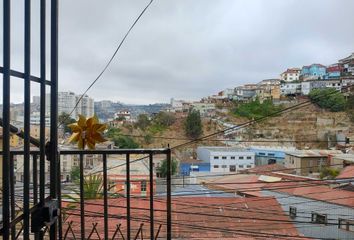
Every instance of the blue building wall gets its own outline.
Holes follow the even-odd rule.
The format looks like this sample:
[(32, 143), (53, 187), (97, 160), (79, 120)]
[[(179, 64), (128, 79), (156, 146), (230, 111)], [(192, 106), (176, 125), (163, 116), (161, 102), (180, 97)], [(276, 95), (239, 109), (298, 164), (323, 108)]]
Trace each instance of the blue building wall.
[(326, 75), (326, 67), (318, 64), (313, 64), (309, 66), (305, 66), (302, 68), (301, 75), (306, 76), (314, 76), (322, 78)]
[(185, 176), (189, 176), (190, 174), (190, 172), (210, 172), (210, 163), (181, 163), (180, 166), (180, 174), (184, 174)]
[(325, 77), (325, 79), (330, 79), (335, 78), (336, 79), (340, 77), (341, 76), (341, 72), (337, 71), (339, 72), (328, 72)]
[(271, 163), (272, 161), (269, 160), (275, 160), (275, 163), (280, 164), (284, 164), (285, 156), (285, 152), (280, 150), (266, 149), (253, 147), (249, 147), (248, 150), (255, 153), (255, 164), (258, 165), (266, 165)]

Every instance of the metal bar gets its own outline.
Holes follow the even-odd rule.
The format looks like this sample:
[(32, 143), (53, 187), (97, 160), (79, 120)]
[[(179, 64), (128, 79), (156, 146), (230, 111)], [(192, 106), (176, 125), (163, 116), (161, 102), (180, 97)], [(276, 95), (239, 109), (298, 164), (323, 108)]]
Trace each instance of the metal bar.
[(38, 156), (39, 155), (35, 154), (33, 156), (33, 168), (32, 172), (33, 176), (32, 175), (33, 181), (33, 203), (36, 204), (38, 203), (38, 167), (37, 163), (38, 159)]
[(4, 0), (3, 3), (3, 61), (4, 65), (3, 80), (3, 156), (2, 162), (3, 174), (3, 180), (2, 178), (3, 185), (2, 208), (3, 240), (9, 240), (10, 215), (9, 200), (10, 194), (9, 189), (9, 185), (10, 149), (10, 133), (8, 129), (10, 128), (10, 66), (11, 62), (10, 53), (10, 23), (11, 21), (10, 16), (11, 4), (11, 0)]
[(154, 174), (153, 163), (153, 156), (150, 152), (149, 157), (149, 186), (150, 194), (149, 192), (150, 198), (150, 239), (153, 240), (154, 238), (154, 179), (153, 172)]
[(104, 239), (109, 239), (108, 232), (109, 232), (108, 225), (108, 193), (107, 172), (107, 155), (105, 154), (103, 154), (103, 185), (104, 203)]
[[(148, 154), (152, 153), (153, 154), (167, 154), (168, 150), (169, 149), (146, 149), (142, 151), (138, 152), (134, 151), (130, 152), (125, 149), (120, 149), (110, 150), (106, 149), (108, 150), (62, 150), (60, 151), (60, 155), (80, 155), (78, 154), (86, 155), (99, 154), (97, 155), (108, 154), (106, 155), (114, 154), (118, 155), (131, 154)], [(23, 155), (25, 151), (21, 150), (13, 150), (10, 152), (16, 155)], [(33, 150), (32, 149), (31, 154), (40, 154), (40, 150)], [(140, 159), (134, 160), (135, 161), (142, 160), (143, 158)], [(0, 150), (0, 154), (4, 153)], [(145, 160), (147, 157), (144, 158)]]
[(127, 210), (126, 208), (127, 216), (127, 220), (126, 218), (127, 224), (127, 239), (130, 240), (131, 236), (130, 230), (131, 231), (130, 206), (130, 156), (127, 152), (126, 157), (126, 202)]
[[(14, 70), (10, 70), (10, 76), (23, 79), (25, 78), (25, 74), (21, 72)], [(34, 82), (41, 83), (42, 79), (35, 76), (31, 75), (30, 76), (30, 81)], [(45, 80), (45, 84), (47, 85), (51, 85), (51, 82), (49, 80)], [(4, 73), (4, 68), (0, 66), (0, 73)]]
[[(11, 221), (12, 221), (16, 218), (15, 201), (15, 190), (14, 171), (14, 156), (12, 153), (10, 156), (10, 186), (11, 200), (10, 204), (11, 208)], [(16, 234), (16, 226), (11, 226), (11, 239), (14, 240), (15, 240)]]
[(25, 0), (24, 21), (24, 72), (25, 76), (24, 81), (24, 176), (23, 183), (24, 189), (23, 196), (24, 194), (23, 209), (24, 216), (23, 225), (23, 237), (25, 240), (29, 239), (30, 215), (30, 190), (29, 192), (30, 184), (30, 162), (31, 158), (30, 153), (30, 121), (31, 111), (30, 107), (31, 97), (31, 83), (29, 78), (31, 71), (31, 0)]
[[(38, 155), (36, 154), (35, 154), (31, 156), (33, 156), (33, 163), (32, 170), (33, 176), (32, 174), (33, 194), (33, 203), (36, 205), (38, 202), (38, 165), (37, 167)], [(40, 238), (40, 233), (34, 233), (34, 239), (37, 240)]]
[(40, 126), (40, 140), (39, 144), (40, 154), (40, 201), (43, 207), (45, 198), (45, 139), (45, 124), (46, 102), (46, 87), (45, 83), (46, 73), (46, 0), (41, 0), (40, 3), (40, 76), (41, 80), (40, 89), (40, 123), (42, 123)]
[[(51, 69), (50, 67), (51, 75), (50, 79), (51, 81), (51, 115), (50, 113), (51, 128), (50, 141), (51, 145), (50, 160), (52, 161), (50, 174), (51, 178), (50, 189), (50, 195), (53, 199), (57, 198), (57, 183), (56, 183), (58, 171), (56, 170), (57, 164), (55, 163), (57, 160), (57, 145), (58, 134), (57, 130), (58, 120), (58, 73), (58, 0), (51, 0), (51, 39), (50, 43), (51, 47)], [(58, 236), (57, 235), (57, 222), (50, 227), (50, 240), (56, 240)]]
[(171, 149), (168, 149), (167, 158), (167, 240), (171, 240), (172, 236), (172, 232), (171, 217), (171, 177)]
[(162, 226), (162, 224), (160, 224), (157, 232), (155, 238), (155, 240), (157, 240)]
[(81, 230), (81, 239), (85, 239), (85, 218), (84, 214), (85, 209), (84, 202), (84, 172), (83, 167), (84, 169), (84, 162), (83, 164), (84, 159), (82, 154), (80, 154), (80, 212)]
[[(23, 131), (20, 129), (10, 124), (9, 123), (9, 128), (8, 128), (11, 133), (14, 134), (23, 139), (24, 137), (24, 131)], [(35, 146), (39, 147), (40, 143), (39, 142), (36, 138), (30, 137), (30, 140), (31, 144), (35, 145)], [(0, 127), (1, 125), (4, 129), (5, 128), (4, 125), (4, 119), (2, 118), (0, 118)]]
[(62, 221), (61, 196), (61, 165), (60, 154), (58, 154), (57, 157), (57, 170), (58, 168), (57, 175), (57, 191), (58, 207), (59, 211), (58, 218), (58, 239), (62, 239), (62, 233), (63, 235), (62, 228)]

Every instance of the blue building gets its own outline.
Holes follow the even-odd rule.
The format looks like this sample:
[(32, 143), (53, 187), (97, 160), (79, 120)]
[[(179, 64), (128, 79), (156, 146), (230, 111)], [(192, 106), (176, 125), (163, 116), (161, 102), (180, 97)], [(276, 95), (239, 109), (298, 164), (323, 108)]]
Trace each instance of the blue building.
[(303, 66), (301, 73), (302, 79), (304, 80), (319, 79), (323, 79), (326, 75), (326, 66), (325, 66), (321, 64), (313, 64), (309, 66)]
[(180, 163), (179, 172), (180, 174), (185, 176), (189, 176), (191, 172), (210, 172), (210, 163), (208, 163), (200, 161), (195, 161), (197, 162), (187, 163)]
[(275, 148), (259, 147), (249, 147), (248, 150), (255, 153), (255, 164), (256, 166), (272, 164), (278, 164), (282, 165), (284, 164), (285, 156), (285, 151), (289, 151), (291, 149), (295, 149), (293, 148), (280, 149)]

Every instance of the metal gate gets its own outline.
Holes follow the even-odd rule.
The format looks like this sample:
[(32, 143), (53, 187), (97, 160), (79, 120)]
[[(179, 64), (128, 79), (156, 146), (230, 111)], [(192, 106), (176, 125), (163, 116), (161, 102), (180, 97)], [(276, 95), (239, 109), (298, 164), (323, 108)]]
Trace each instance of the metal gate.
[[(17, 71), (11, 67), (11, 34), (12, 30), (11, 17), (11, 5), (13, 1), (9, 0), (3, 0), (3, 67), (0, 69), (3, 76), (3, 110), (1, 123), (3, 128), (2, 171), (2, 219), (1, 234), (4, 240), (18, 238), (19, 236), (14, 235), (16, 231), (15, 227), (17, 223), (21, 222), (22, 226), (20, 233), (22, 233), (24, 239), (29, 239), (31, 230), (30, 228), (31, 214), (48, 204), (56, 202), (58, 189), (57, 183), (58, 178), (57, 163), (57, 103), (58, 81), (58, 1), (54, 0), (48, 1), (44, 0), (40, 0), (40, 76), (36, 77), (31, 74), (31, 0), (24, 0), (24, 72)], [(20, 215), (16, 216), (14, 205), (19, 197), (15, 194), (13, 174), (13, 166), (12, 155), (10, 149), (10, 134), (16, 134), (23, 138), (23, 156), (24, 160), (23, 189), (23, 207)], [(23, 131), (10, 125), (10, 82), (15, 78), (19, 78), (23, 80), (24, 88), (24, 118)], [(31, 138), (30, 133), (30, 123), (31, 83), (40, 84), (40, 139), (38, 140)], [(44, 175), (46, 145), (45, 138), (45, 107), (46, 86), (50, 86), (50, 144), (47, 145), (48, 158), (50, 162), (50, 192), (48, 197), (45, 196), (46, 189)], [(39, 200), (35, 196), (30, 204), (30, 162), (35, 167), (33, 171), (35, 180), (36, 180), (37, 162), (35, 159), (39, 156)], [(50, 51), (46, 52), (46, 14), (50, 8)], [(49, 227), (50, 239), (57, 239), (58, 221), (57, 221)], [(38, 156), (31, 158), (30, 148), (32, 143), (40, 149)], [(46, 54), (50, 54), (50, 79), (46, 80), (46, 72), (48, 68), (46, 61)], [(35, 233), (35, 239), (41, 239), (40, 232)], [(47, 3), (51, 4), (47, 9)], [(37, 188), (33, 188), (33, 191), (37, 191)]]
[[(24, 71), (22, 72), (12, 69), (11, 60), (11, 10), (11, 0), (3, 0), (3, 66), (0, 66), (0, 72), (3, 76), (3, 110), (0, 119), (3, 134), (3, 141), (1, 153), (2, 161), (2, 186), (1, 190), (2, 204), (2, 216), (0, 226), (0, 235), (4, 240), (13, 239), (91, 239), (95, 237), (99, 239), (129, 239), (134, 237), (143, 239), (143, 234), (150, 239), (164, 238), (171, 239), (172, 235), (171, 212), (171, 149), (139, 150), (107, 150), (87, 151), (83, 150), (59, 151), (58, 146), (58, 0), (40, 0), (40, 59), (40, 77), (33, 76), (31, 72), (31, 0), (24, 0)], [(85, 207), (87, 203), (84, 196), (83, 185), (85, 180), (83, 167), (85, 155), (94, 153), (102, 156), (103, 196), (102, 233), (98, 229), (98, 223), (93, 223), (92, 231), (85, 228), (85, 218), (87, 214)], [(109, 219), (118, 219), (107, 212), (109, 207), (107, 168), (107, 159), (109, 155), (119, 155), (126, 156), (126, 192), (125, 201), (126, 216), (118, 216), (119, 219), (124, 219), (124, 223), (118, 224), (111, 234), (109, 226)], [(67, 155), (79, 155), (80, 177), (80, 188), (78, 210), (79, 219), (75, 229), (73, 221), (65, 222), (62, 215), (61, 174), (60, 157)], [(130, 206), (136, 200), (130, 198), (130, 158), (131, 154), (145, 154), (144, 159), (148, 159), (149, 171), (150, 192), (148, 198), (149, 206), (145, 208), (148, 212), (145, 217), (134, 220), (131, 212), (142, 209)], [(23, 80), (24, 92), (24, 118), (23, 129), (13, 126), (10, 117), (10, 83), (16, 78)], [(154, 200), (154, 192), (153, 183), (154, 179), (153, 158), (157, 154), (165, 154), (167, 162), (166, 199)], [(40, 111), (39, 140), (30, 136), (31, 98), (31, 84), (38, 84), (40, 88)], [(23, 176), (21, 190), (19, 195), (16, 183), (14, 162), (17, 156), (23, 156)], [(10, 141), (13, 134), (23, 139), (23, 149), (11, 149)], [(50, 134), (49, 141), (46, 141), (46, 117), (48, 104), (50, 108)], [(143, 230), (144, 222), (148, 222), (150, 226), (147, 232)], [(163, 203), (164, 209), (155, 209), (158, 202)], [(46, 28), (50, 30), (50, 40), (46, 40)], [(46, 55), (50, 55), (50, 66), (46, 64)], [(50, 71), (50, 79), (45, 79), (48, 67)], [(49, 169), (49, 180), (47, 184), (46, 173), (47, 166)], [(133, 230), (132, 221), (141, 226)], [(48, 13), (51, 21), (48, 28), (46, 19)], [(49, 41), (50, 51), (46, 52), (46, 46)], [(46, 99), (47, 93), (50, 93), (50, 99)], [(45, 91), (48, 86), (51, 92)]]

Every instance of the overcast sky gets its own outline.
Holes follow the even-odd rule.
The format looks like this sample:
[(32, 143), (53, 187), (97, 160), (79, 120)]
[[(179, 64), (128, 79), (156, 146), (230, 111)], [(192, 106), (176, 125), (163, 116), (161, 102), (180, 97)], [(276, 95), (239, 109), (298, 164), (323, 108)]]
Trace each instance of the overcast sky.
[[(142, 103), (169, 102), (171, 97), (179, 99), (195, 99), (214, 94), (226, 88), (230, 88), (247, 83), (254, 83), (266, 78), (277, 78), (282, 71), (289, 67), (299, 67), (313, 63), (332, 64), (354, 52), (354, 0), (182, 0), (155, 0), (132, 32), (107, 71), (88, 94), (96, 100), (106, 99), (128, 103)], [(97, 76), (111, 56), (127, 30), (148, 2), (147, 0), (129, 0), (124, 1), (112, 0), (60, 0), (59, 85), (61, 91), (71, 90), (78, 94), (82, 93)], [(23, 1), (13, 0), (12, 64), (14, 69), (23, 71)], [(37, 1), (33, 1), (32, 73), (39, 75), (38, 24)], [(19, 102), (23, 100), (23, 85), (21, 80), (14, 79), (12, 85), (12, 102)], [(38, 88), (33, 84), (33, 94), (38, 93)]]

